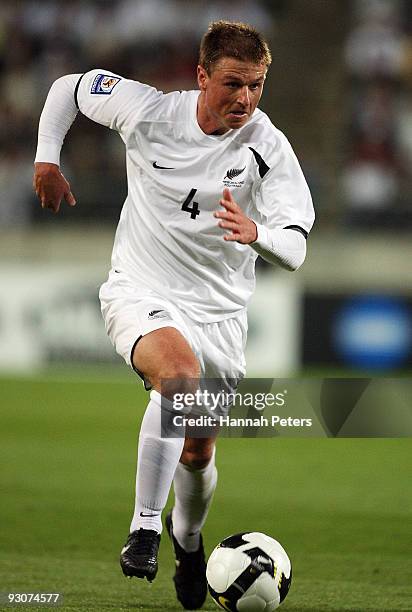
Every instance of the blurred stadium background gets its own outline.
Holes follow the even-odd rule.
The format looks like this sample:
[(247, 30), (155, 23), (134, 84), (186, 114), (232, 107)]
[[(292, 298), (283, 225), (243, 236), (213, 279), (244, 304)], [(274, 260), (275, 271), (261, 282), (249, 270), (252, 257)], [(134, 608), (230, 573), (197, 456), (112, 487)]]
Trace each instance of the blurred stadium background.
[(106, 277), (114, 231), (126, 190), (123, 144), (114, 133), (79, 116), (68, 137), (61, 163), (79, 202), (74, 210), (64, 207), (57, 218), (41, 209), (30, 188), (39, 114), (52, 81), (61, 75), (100, 66), (164, 89), (193, 88), (199, 38), (211, 20), (221, 17), (249, 21), (264, 31), (272, 44), (274, 61), (261, 106), (292, 142), (310, 184), (317, 212), (317, 222), (310, 238), (308, 259), (296, 276), (259, 264), (258, 292), (251, 307), (248, 358), (249, 375), (287, 375), (325, 367), (333, 369), (410, 370), (412, 363), (412, 291), (411, 287), (412, 225), (412, 4), (405, 0), (313, 0), (231, 1), (140, 0), (45, 2), (24, 0), (0, 3), (1, 84), (0, 173), (0, 369), (29, 371), (62, 362), (118, 363), (104, 332), (97, 300), (98, 286)]
[[(271, 44), (274, 58), (261, 106), (290, 140), (300, 160), (313, 194), (318, 219), (308, 242), (308, 257), (302, 269), (294, 275), (259, 263), (257, 291), (250, 309), (247, 359), (249, 376), (335, 376), (370, 374), (411, 376), (412, 364), (412, 2), (405, 0), (130, 0), (61, 1), (3, 0), (0, 4), (0, 388), (2, 483), (6, 501), (0, 505), (0, 590), (55, 589), (65, 592), (68, 610), (176, 610), (170, 578), (173, 563), (167, 545), (161, 548), (162, 571), (155, 587), (120, 582), (116, 557), (130, 518), (137, 428), (146, 400), (140, 384), (116, 356), (105, 334), (96, 294), (109, 269), (112, 240), (126, 190), (124, 149), (117, 135), (79, 116), (67, 139), (61, 163), (79, 203), (73, 210), (63, 205), (58, 217), (42, 210), (32, 192), (31, 184), (38, 118), (50, 84), (59, 76), (100, 66), (167, 90), (193, 87), (199, 39), (211, 20), (221, 18), (248, 21), (265, 32)], [(295, 584), (284, 608), (294, 612), (412, 610), (410, 440), (223, 440), (219, 442), (218, 459), (221, 481), (205, 534), (208, 550), (230, 531), (265, 530), (284, 542), (294, 562)]]

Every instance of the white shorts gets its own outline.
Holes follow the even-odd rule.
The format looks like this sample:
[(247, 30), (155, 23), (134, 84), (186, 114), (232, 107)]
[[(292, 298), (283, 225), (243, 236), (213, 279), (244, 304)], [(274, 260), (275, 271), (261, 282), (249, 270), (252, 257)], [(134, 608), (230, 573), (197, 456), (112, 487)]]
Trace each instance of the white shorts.
[(135, 346), (141, 337), (150, 332), (165, 327), (173, 327), (180, 331), (190, 345), (200, 364), (202, 378), (231, 379), (236, 382), (234, 386), (244, 377), (246, 369), (244, 352), (247, 335), (247, 316), (246, 309), (241, 311), (236, 317), (225, 319), (219, 322), (205, 323), (194, 321), (172, 303), (149, 289), (136, 287), (125, 273), (111, 270), (108, 280), (102, 285), (99, 294), (102, 313), (108, 335), (117, 352), (121, 355), (127, 364), (132, 367), (131, 358)]

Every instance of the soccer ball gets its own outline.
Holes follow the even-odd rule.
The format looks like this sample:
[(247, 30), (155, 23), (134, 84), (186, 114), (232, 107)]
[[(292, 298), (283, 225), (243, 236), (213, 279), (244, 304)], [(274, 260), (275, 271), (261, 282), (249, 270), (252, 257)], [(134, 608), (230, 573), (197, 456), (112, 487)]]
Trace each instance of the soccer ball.
[(207, 563), (206, 575), (210, 594), (220, 607), (230, 612), (270, 612), (276, 609), (285, 598), (290, 588), (292, 576), (291, 564), (287, 554), (278, 541), (264, 534), (256, 532), (235, 534), (223, 540), (213, 551)]

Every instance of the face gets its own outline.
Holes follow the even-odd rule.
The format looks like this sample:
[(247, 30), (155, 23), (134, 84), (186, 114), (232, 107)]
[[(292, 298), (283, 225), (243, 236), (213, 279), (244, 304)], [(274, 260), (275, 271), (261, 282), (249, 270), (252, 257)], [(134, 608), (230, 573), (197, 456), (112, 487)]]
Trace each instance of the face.
[(212, 66), (210, 76), (202, 66), (198, 66), (197, 73), (199, 86), (201, 93), (199, 97), (197, 115), (198, 122), (202, 130), (207, 134), (223, 134), (230, 129), (238, 129), (245, 125), (253, 113), (261, 97), (267, 69), (266, 64), (256, 64), (228, 57), (221, 59)]

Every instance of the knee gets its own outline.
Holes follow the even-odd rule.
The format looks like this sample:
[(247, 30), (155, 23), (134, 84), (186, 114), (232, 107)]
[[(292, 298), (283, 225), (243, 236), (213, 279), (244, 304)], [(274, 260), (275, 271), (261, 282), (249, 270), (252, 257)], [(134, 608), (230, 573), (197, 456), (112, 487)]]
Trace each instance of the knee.
[[(151, 332), (142, 337), (135, 346), (132, 358), (134, 368), (143, 375), (146, 381), (156, 390), (170, 399), (176, 393), (191, 393), (196, 391), (200, 374), (200, 365), (190, 345), (180, 332), (172, 327), (166, 327)], [(163, 390), (163, 381), (170, 381)]]
[(206, 441), (202, 439), (193, 439), (189, 440), (185, 440), (184, 446), (180, 460), (186, 466), (195, 470), (199, 470), (205, 468), (210, 462), (213, 456), (214, 446), (214, 442)]
[(185, 380), (186, 379), (198, 379), (200, 375), (200, 368), (199, 363), (195, 355), (192, 351), (188, 351), (183, 355), (178, 355), (161, 364), (159, 368), (160, 375), (164, 378), (177, 379)]
[(163, 365), (159, 370), (158, 379), (158, 383), (161, 389), (161, 394), (170, 399), (176, 394), (194, 394), (198, 388), (200, 373), (200, 367), (195, 355), (182, 359), (178, 359)]

